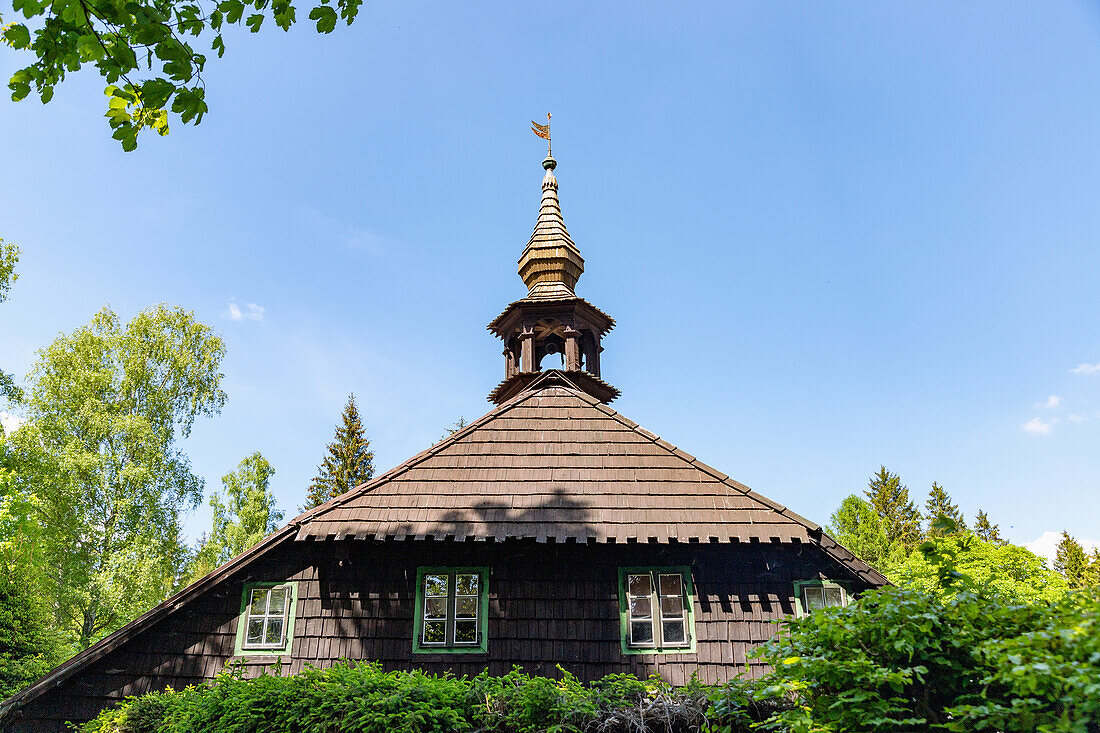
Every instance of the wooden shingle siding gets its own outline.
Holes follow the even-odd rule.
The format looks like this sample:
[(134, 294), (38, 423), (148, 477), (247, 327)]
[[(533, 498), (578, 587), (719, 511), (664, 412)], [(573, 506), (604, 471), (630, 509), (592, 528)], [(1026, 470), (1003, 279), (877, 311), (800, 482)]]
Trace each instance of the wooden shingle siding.
[[(856, 591), (868, 587), (852, 571), (813, 546), (782, 544), (552, 544), (528, 540), (497, 543), (433, 541), (422, 542), (344, 541), (336, 554), (331, 543), (286, 543), (233, 576), (28, 704), (12, 731), (61, 731), (63, 720), (83, 720), (128, 695), (204, 682), (232, 663), (243, 663), (246, 676), (256, 676), (276, 662), (272, 657), (233, 657), (233, 640), (245, 581), (298, 581), (299, 596), (291, 657), (281, 660), (283, 672), (298, 673), (308, 664), (324, 667), (343, 659), (379, 661), (385, 669), (417, 669), (473, 675), (485, 670), (502, 675), (517, 663), (533, 674), (556, 675), (558, 663), (585, 681), (618, 671), (645, 677), (655, 672), (674, 684), (684, 684), (694, 672), (706, 683), (720, 683), (740, 674), (758, 677), (765, 668), (747, 656), (753, 647), (777, 632), (775, 620), (794, 615), (793, 581), (826, 577), (848, 581)], [(617, 568), (640, 565), (690, 565), (694, 584), (697, 651), (693, 654), (623, 655), (620, 648)], [(489, 566), (489, 640), (487, 654), (452, 655), (412, 654), (416, 567), (439, 564)]]

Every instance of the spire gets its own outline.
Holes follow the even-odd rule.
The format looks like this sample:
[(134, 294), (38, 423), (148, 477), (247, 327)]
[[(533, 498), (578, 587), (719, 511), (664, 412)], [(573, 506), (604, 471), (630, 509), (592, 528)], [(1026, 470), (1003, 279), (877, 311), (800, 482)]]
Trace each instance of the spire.
[(529, 289), (528, 298), (545, 299), (550, 298), (575, 297), (574, 288), (584, 268), (584, 261), (577, 247), (570, 237), (563, 220), (558, 196), (558, 184), (554, 173), (557, 163), (549, 154), (542, 164), (546, 172), (542, 184), (542, 194), (539, 216), (532, 235), (518, 263), (518, 273)]
[(554, 174), (557, 164), (550, 152), (549, 114), (547, 125), (532, 122), (532, 132), (548, 141), (548, 154), (543, 163), (545, 171), (539, 216), (532, 235), (519, 260), (518, 272), (529, 290), (527, 296), (510, 304), (487, 328), (504, 342), (505, 378), (488, 397), (498, 405), (525, 389), (554, 383), (583, 391), (602, 402), (608, 402), (619, 396), (619, 390), (600, 379), (601, 338), (614, 326), (614, 319), (573, 293), (577, 282), (584, 269), (584, 261), (565, 227), (558, 199), (558, 184)]

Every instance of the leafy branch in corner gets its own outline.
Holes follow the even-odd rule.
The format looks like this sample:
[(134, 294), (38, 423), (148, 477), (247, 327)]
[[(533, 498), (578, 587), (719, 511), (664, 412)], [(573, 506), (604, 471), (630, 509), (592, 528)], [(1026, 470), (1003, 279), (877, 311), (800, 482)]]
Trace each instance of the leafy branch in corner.
[[(13, 101), (21, 101), (35, 91), (43, 103), (48, 103), (68, 72), (75, 72), (90, 63), (107, 82), (108, 109), (105, 116), (125, 151), (136, 149), (138, 133), (147, 128), (165, 136), (169, 131), (168, 112), (177, 116), (181, 122), (199, 124), (208, 110), (203, 72), (208, 58), (191, 44), (208, 43), (219, 58), (225, 53), (224, 31), (231, 25), (245, 25), (253, 33), (258, 32), (267, 18), (286, 32), (297, 20), (295, 5), (288, 0), (13, 0), (13, 9), (25, 22), (0, 23), (0, 38), (13, 49), (32, 53), (35, 61), (14, 73), (9, 81)], [(320, 33), (331, 33), (339, 20), (352, 24), (363, 0), (318, 0), (308, 15)]]

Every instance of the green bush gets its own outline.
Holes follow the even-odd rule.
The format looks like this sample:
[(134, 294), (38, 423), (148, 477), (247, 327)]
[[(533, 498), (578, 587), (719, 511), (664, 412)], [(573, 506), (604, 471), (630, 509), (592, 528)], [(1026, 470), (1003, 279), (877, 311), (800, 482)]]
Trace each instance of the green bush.
[(919, 730), (1100, 733), (1100, 595), (1095, 591), (1072, 594), (1054, 603), (1020, 604), (994, 594), (961, 590), (952, 597), (892, 588), (869, 593), (848, 607), (827, 609), (785, 623), (785, 631), (760, 648), (758, 654), (774, 668), (755, 695), (760, 700), (789, 698), (795, 706), (772, 714), (761, 727), (766, 730), (806, 733), (810, 731), (874, 731), (884, 733)]
[[(726, 720), (726, 730), (748, 730), (741, 721), (758, 719), (728, 704), (715, 709), (710, 700), (714, 690), (696, 682), (676, 689), (656, 677), (643, 681), (629, 675), (610, 675), (586, 686), (563, 669), (559, 679), (526, 675), (519, 667), (499, 678), (485, 673), (473, 678), (432, 675), (417, 670), (384, 672), (378, 664), (346, 662), (326, 669), (309, 668), (294, 677), (269, 674), (245, 680), (239, 667), (228, 670), (204, 686), (132, 697), (78, 729), (83, 733), (384, 733), (415, 733), (481, 731), (503, 733), (698, 733)], [(742, 695), (756, 711), (761, 705)]]
[(1074, 592), (1048, 608), (1032, 629), (1015, 636), (989, 640), (976, 651), (987, 672), (981, 681), (983, 693), (975, 703), (959, 705), (949, 711), (957, 720), (947, 727), (954, 731), (993, 730), (1009, 732), (1040, 731), (1046, 732), (1089, 733), (1100, 731), (1100, 588)]

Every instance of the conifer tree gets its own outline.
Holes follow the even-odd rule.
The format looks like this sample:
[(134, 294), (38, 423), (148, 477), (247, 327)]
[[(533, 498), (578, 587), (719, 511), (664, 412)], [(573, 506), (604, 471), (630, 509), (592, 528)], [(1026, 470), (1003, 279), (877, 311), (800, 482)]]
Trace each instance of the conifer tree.
[(350, 395), (344, 409), (341, 423), (336, 429), (334, 439), (327, 447), (326, 454), (315, 478), (308, 489), (304, 510), (312, 508), (350, 490), (372, 478), (374, 474), (373, 459), (375, 454), (370, 449), (370, 441), (366, 438), (355, 401), (354, 395)]
[(907, 552), (913, 549), (922, 539), (921, 520), (920, 512), (910, 499), (907, 487), (901, 483), (899, 476), (888, 471), (885, 466), (881, 466), (879, 471), (872, 476), (865, 494), (869, 502), (884, 522), (888, 539), (891, 544), (900, 546)]
[(939, 532), (932, 527), (937, 517), (943, 515), (955, 522), (959, 531), (966, 531), (966, 526), (964, 518), (957, 505), (952, 502), (950, 497), (944, 489), (937, 482), (933, 482), (926, 505), (926, 517), (929, 523), (927, 534), (928, 538), (940, 536)]
[(1054, 565), (1055, 570), (1062, 574), (1071, 588), (1078, 588), (1086, 586), (1089, 561), (1081, 544), (1067, 532), (1063, 531), (1061, 540), (1058, 545)]
[(984, 541), (996, 544), (1003, 545), (1008, 544), (1001, 536), (999, 532), (999, 526), (991, 522), (986, 512), (979, 509), (976, 517), (974, 531), (977, 536)]

